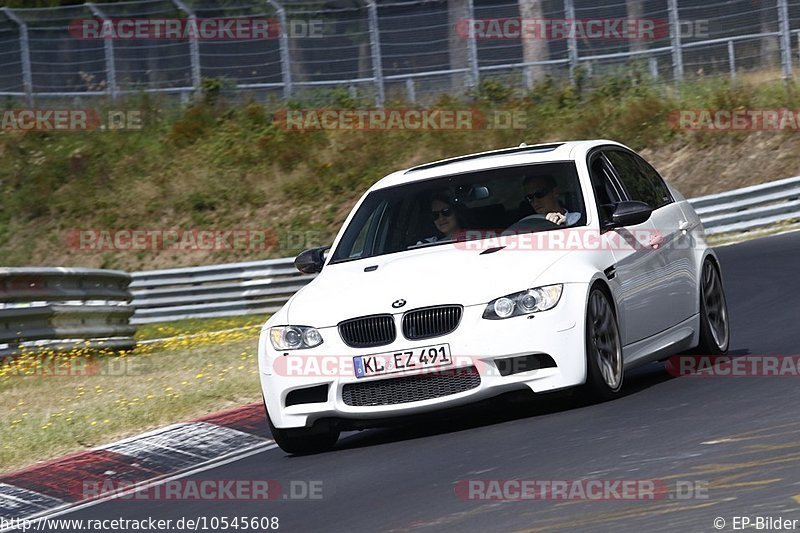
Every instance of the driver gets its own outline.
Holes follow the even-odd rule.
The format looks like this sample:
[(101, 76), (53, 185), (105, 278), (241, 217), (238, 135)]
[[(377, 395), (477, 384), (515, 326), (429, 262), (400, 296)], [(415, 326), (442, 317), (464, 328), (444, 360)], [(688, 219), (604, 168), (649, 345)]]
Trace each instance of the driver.
[(543, 217), (554, 224), (570, 226), (576, 223), (581, 219), (581, 212), (569, 212), (566, 208), (562, 206), (558, 198), (559, 192), (555, 179), (549, 175), (528, 175), (523, 182), (523, 187), (526, 193), (525, 198), (537, 214), (545, 216)]

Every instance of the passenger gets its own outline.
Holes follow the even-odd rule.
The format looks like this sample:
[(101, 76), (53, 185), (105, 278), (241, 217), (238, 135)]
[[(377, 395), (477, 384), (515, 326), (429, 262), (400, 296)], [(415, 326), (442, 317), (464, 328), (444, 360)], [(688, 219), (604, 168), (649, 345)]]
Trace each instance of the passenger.
[(525, 178), (523, 182), (523, 186), (526, 193), (525, 198), (538, 215), (544, 215), (544, 218), (553, 223), (559, 225), (572, 225), (576, 223), (581, 219), (581, 212), (569, 212), (559, 201), (559, 191), (555, 179), (549, 175), (543, 175), (539, 176), (531, 175)]
[(439, 193), (434, 196), (431, 202), (431, 217), (440, 235), (430, 237), (416, 243), (419, 244), (431, 243), (455, 240), (459, 237), (459, 233), (463, 228), (462, 219), (457, 209), (450, 198), (446, 193)]

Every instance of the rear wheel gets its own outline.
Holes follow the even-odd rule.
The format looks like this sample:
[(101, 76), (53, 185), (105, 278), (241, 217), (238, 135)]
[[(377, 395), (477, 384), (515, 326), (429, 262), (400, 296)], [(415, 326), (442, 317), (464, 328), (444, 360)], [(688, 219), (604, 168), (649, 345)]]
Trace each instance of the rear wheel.
[(269, 425), (274, 441), (283, 451), (293, 454), (307, 454), (323, 452), (331, 449), (336, 443), (340, 434), (339, 430), (334, 429), (328, 422), (323, 420), (316, 423), (310, 428), (290, 428), (286, 429), (276, 428), (272, 422), (267, 411), (266, 414)]
[(699, 343), (693, 353), (705, 355), (722, 355), (728, 351), (730, 333), (727, 306), (720, 274), (718, 269), (712, 260), (707, 259), (703, 265), (700, 292), (700, 320)]
[(612, 399), (620, 395), (624, 374), (621, 339), (615, 313), (605, 292), (597, 287), (593, 287), (587, 304), (585, 349), (587, 361), (587, 379), (584, 388), (584, 392), (593, 399), (602, 401)]

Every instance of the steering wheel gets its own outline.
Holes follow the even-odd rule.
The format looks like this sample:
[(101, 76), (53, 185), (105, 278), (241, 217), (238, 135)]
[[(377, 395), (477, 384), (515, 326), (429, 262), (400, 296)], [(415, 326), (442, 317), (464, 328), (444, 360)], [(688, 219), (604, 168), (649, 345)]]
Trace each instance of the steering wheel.
[(546, 215), (540, 214), (534, 214), (526, 217), (509, 226), (501, 235), (512, 235), (519, 232), (531, 232), (548, 230), (562, 228), (566, 226), (553, 223), (545, 218)]

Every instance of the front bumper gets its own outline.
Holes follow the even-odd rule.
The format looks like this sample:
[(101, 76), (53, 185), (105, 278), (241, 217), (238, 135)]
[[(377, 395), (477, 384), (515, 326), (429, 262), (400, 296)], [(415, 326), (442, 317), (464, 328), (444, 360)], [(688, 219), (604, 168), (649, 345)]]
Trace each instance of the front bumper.
[[(585, 306), (588, 284), (565, 284), (559, 305), (548, 311), (501, 320), (488, 320), (481, 318), (486, 305), (465, 306), (462, 319), (457, 329), (448, 335), (422, 340), (408, 341), (401, 333), (401, 312), (394, 315), (398, 336), (391, 344), (374, 348), (355, 349), (343, 344), (336, 327), (319, 329), (325, 342), (317, 348), (284, 352), (274, 351), (265, 328), (259, 342), (259, 362), (261, 386), (272, 423), (279, 428), (310, 427), (317, 419), (330, 418), (366, 420), (414, 414), (461, 405), (515, 390), (529, 389), (535, 392), (546, 392), (583, 384), (586, 378), (585, 335)], [(354, 356), (407, 350), (439, 344), (448, 344), (456, 368), (465, 369), (473, 365), (481, 376), (478, 386), (454, 394), (398, 404), (359, 406), (347, 405), (341, 393), (346, 384), (361, 383), (418, 375), (408, 373), (356, 378), (351, 363)], [(498, 369), (496, 361), (531, 354), (547, 354), (555, 362), (555, 366), (505, 375)], [(321, 385), (328, 386), (324, 401), (286, 406), (287, 395), (293, 391)]]

